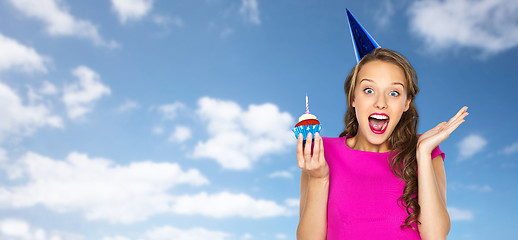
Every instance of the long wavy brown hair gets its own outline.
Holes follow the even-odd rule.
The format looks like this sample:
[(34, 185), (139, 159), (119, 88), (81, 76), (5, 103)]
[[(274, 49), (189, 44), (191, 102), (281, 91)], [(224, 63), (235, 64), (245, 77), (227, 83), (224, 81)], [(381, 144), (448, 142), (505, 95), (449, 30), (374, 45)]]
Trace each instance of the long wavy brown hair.
[(416, 150), (418, 138), (417, 129), (419, 116), (414, 101), (416, 95), (419, 91), (417, 84), (417, 74), (407, 59), (395, 51), (383, 48), (376, 48), (373, 52), (363, 57), (361, 61), (352, 69), (347, 78), (344, 86), (348, 107), (344, 118), (345, 128), (339, 137), (350, 136), (356, 136), (358, 129), (358, 122), (356, 118), (354, 107), (352, 107), (357, 80), (357, 75), (360, 70), (366, 63), (377, 60), (391, 63), (401, 68), (405, 74), (406, 78), (406, 86), (407, 99), (411, 99), (409, 109), (403, 113), (401, 118), (388, 140), (388, 146), (391, 150), (388, 161), (392, 172), (399, 178), (406, 182), (402, 195), (398, 200), (398, 205), (401, 201), (409, 215), (405, 220), (405, 224), (400, 228), (409, 227), (417, 231), (419, 231), (410, 224), (418, 223), (418, 217), (420, 213), (420, 206), (418, 202), (418, 184), (417, 169)]

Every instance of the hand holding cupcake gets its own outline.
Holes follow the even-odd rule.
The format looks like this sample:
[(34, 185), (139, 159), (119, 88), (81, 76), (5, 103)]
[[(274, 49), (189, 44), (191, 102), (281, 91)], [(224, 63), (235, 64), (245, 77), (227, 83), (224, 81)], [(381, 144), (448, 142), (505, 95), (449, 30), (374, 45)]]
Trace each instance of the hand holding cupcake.
[(304, 141), (305, 140), (306, 140), (308, 133), (312, 133), (313, 139), (315, 135), (315, 133), (320, 132), (322, 126), (321, 126), (319, 121), (318, 121), (316, 116), (312, 114), (310, 114), (308, 104), (308, 98), (306, 94), (306, 112), (299, 117), (299, 121), (292, 130), (294, 133), (296, 138), (298, 137), (299, 133), (302, 133)]

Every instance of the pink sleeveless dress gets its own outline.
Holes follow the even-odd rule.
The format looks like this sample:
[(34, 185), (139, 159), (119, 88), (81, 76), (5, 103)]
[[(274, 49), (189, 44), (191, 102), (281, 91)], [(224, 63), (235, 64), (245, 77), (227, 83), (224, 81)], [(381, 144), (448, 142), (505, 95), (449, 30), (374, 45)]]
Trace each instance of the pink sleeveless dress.
[[(365, 152), (352, 149), (346, 145), (346, 137), (336, 138), (322, 137), (325, 151), (325, 157), (330, 169), (330, 179), (327, 216), (327, 240), (356, 239), (421, 239), (417, 231), (407, 227), (401, 228), (409, 214), (398, 199), (402, 194), (406, 183), (393, 174), (388, 163), (388, 153)], [(432, 153), (432, 159), (439, 155), (444, 159), (445, 155), (438, 146)], [(417, 224), (412, 225), (417, 229)]]

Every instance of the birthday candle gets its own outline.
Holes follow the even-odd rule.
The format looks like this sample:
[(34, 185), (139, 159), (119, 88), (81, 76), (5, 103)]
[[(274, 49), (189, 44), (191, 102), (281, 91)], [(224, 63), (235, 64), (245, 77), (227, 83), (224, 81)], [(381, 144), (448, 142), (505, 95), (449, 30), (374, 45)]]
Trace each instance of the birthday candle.
[(309, 112), (308, 103), (308, 97), (306, 93), (306, 114), (307, 114), (311, 113)]

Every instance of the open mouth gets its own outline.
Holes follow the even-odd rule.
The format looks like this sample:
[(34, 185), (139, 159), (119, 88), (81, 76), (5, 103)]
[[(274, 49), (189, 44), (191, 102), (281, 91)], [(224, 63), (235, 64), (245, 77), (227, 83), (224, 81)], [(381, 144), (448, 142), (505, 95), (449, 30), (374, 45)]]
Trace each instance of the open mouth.
[(369, 125), (371, 129), (372, 132), (376, 134), (383, 134), (385, 131), (388, 125), (389, 119), (388, 115), (381, 113), (374, 113), (369, 116)]

